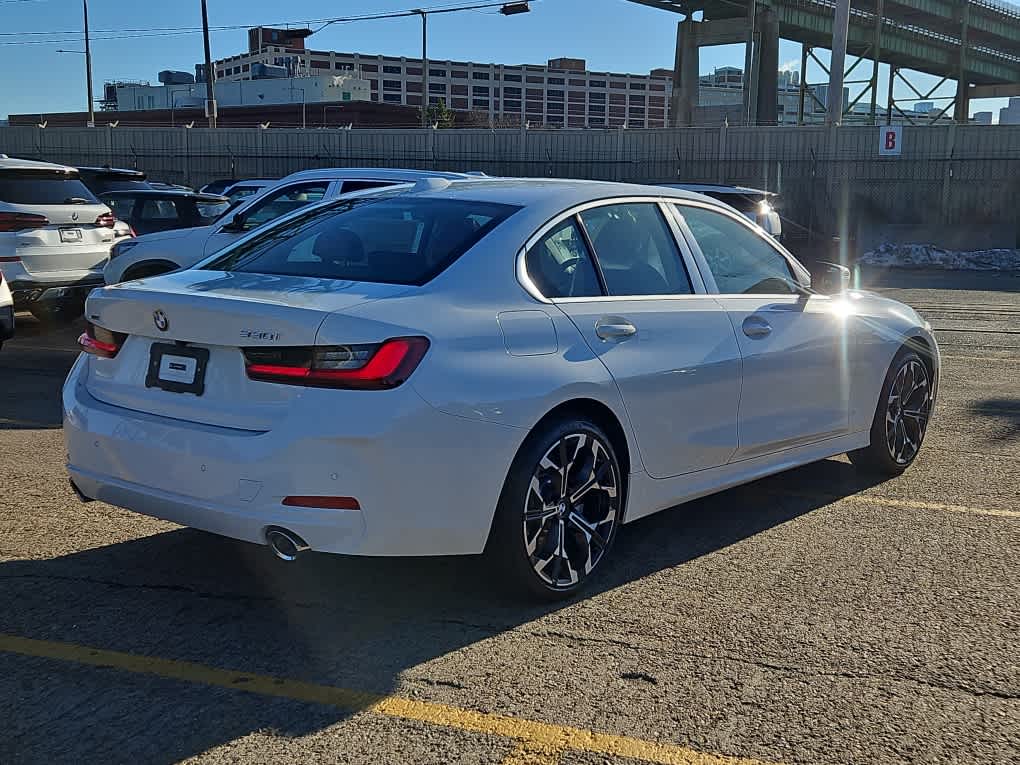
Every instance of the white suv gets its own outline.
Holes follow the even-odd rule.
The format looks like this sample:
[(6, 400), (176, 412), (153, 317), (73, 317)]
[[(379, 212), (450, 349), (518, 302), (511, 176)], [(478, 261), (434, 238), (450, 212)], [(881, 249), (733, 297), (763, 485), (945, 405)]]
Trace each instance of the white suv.
[(12, 296), (1, 271), (0, 272), (0, 347), (2, 347), (4, 341), (9, 339), (14, 336), (15, 321), (13, 307), (13, 300)]
[(107, 285), (142, 278), (188, 267), (239, 238), (253, 229), (305, 205), (357, 191), (406, 183), (414, 183), (425, 178), (464, 179), (477, 177), (477, 174), (372, 168), (335, 168), (302, 171), (290, 175), (244, 200), (212, 225), (150, 234), (118, 242), (113, 248), (104, 274)]
[(115, 219), (109, 207), (101, 203), (81, 181), (76, 169), (55, 164), (2, 157), (0, 161), (0, 267), (18, 308), (26, 308), (42, 320), (70, 319), (80, 315), (88, 290), (103, 283), (102, 273), (115, 237)]

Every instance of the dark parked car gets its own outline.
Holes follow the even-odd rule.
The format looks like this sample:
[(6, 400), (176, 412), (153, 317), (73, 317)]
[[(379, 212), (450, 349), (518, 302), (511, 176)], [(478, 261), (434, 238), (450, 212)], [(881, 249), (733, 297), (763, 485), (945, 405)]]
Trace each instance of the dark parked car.
[(111, 208), (118, 219), (128, 222), (137, 235), (209, 225), (229, 208), (229, 200), (222, 196), (179, 190), (145, 189), (136, 191), (118, 191), (102, 194), (101, 199)]
[(782, 224), (780, 215), (775, 210), (779, 198), (776, 193), (747, 187), (721, 184), (681, 183), (665, 183), (660, 185), (696, 192), (716, 199), (725, 203), (735, 209), (760, 226), (768, 233), (777, 239), (782, 240)]
[(228, 188), (239, 182), (239, 179), (219, 179), (210, 182), (200, 187), (198, 191), (202, 193), (217, 194), (221, 194)]
[(145, 173), (138, 170), (115, 168), (107, 166), (100, 167), (77, 167), (80, 179), (96, 196), (113, 191), (141, 190), (151, 188)]

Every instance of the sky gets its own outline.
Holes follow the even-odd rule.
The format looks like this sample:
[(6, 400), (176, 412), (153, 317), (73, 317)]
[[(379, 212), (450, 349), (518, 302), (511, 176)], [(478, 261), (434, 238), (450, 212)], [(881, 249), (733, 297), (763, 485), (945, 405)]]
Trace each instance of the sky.
[[(429, 58), (513, 64), (542, 62), (558, 56), (585, 58), (590, 69), (642, 73), (658, 67), (672, 68), (678, 15), (619, 0), (532, 0), (532, 12), (506, 18), (493, 9), (433, 15), (429, 19)], [(82, 0), (0, 0), (0, 119), (9, 114), (86, 110), (83, 54), (56, 52), (60, 49), (82, 52)], [(157, 85), (157, 73), (163, 69), (190, 71), (204, 58), (201, 33), (127, 30), (201, 28), (200, 0), (88, 0), (95, 93), (100, 97), (104, 80), (147, 80)], [(240, 26), (210, 33), (213, 59), (243, 52), (247, 47), (246, 26), (294, 25), (320, 27), (312, 20), (456, 4), (447, 0), (395, 0), (298, 0), (286, 4), (275, 0), (208, 0), (210, 26)], [(312, 49), (421, 56), (421, 25), (418, 17), (331, 24), (314, 35), (308, 43)], [(702, 48), (700, 62), (702, 74), (722, 65), (743, 66), (743, 45)], [(799, 68), (800, 45), (783, 41), (779, 52), (783, 68)], [(973, 101), (972, 110), (992, 110), (997, 117), (1002, 100)], [(809, 82), (824, 82), (825, 74), (816, 67), (809, 70)], [(886, 90), (884, 69), (878, 87), (882, 104)], [(863, 63), (854, 74), (870, 70), (870, 64)], [(899, 86), (897, 96), (909, 97), (905, 87)]]

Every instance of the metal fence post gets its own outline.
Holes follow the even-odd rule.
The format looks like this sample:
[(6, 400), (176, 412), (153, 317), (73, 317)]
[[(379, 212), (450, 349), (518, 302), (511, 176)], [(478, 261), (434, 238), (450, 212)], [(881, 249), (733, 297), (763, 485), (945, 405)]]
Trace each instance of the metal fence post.
[(951, 223), (956, 221), (950, 220), (951, 214), (950, 203), (953, 168), (953, 157), (955, 150), (957, 123), (954, 121), (948, 125), (944, 153), (944, 169), (942, 182), (940, 211), (941, 211), (941, 223)]

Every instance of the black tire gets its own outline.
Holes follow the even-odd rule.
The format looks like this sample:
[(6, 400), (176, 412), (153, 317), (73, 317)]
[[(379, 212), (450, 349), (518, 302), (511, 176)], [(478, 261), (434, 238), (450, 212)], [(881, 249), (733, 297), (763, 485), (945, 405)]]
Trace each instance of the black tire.
[[(919, 355), (908, 348), (903, 348), (897, 354), (888, 370), (876, 408), (871, 429), (869, 446), (847, 454), (856, 467), (868, 472), (889, 477), (900, 475), (914, 462), (923, 442), (931, 412), (931, 376), (927, 366)], [(894, 387), (902, 383), (911, 388), (903, 402), (900, 395), (894, 395)], [(923, 375), (923, 381), (916, 376)]]
[[(608, 556), (623, 516), (626, 496), (625, 480), (611, 440), (599, 426), (585, 418), (571, 418), (545, 425), (530, 435), (514, 460), (504, 484), (485, 552), (501, 583), (513, 594), (550, 601), (565, 599), (580, 590)], [(567, 490), (562, 488), (564, 454), (566, 458)]]
[(45, 324), (52, 325), (65, 325), (71, 323), (83, 315), (85, 302), (83, 297), (65, 297), (57, 300), (47, 300), (34, 302), (29, 305), (29, 310), (36, 319)]

